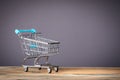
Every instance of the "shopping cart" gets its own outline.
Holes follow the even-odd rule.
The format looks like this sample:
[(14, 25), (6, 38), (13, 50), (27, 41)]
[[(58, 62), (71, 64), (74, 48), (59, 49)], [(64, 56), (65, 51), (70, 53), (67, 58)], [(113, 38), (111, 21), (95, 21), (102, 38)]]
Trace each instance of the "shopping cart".
[[(42, 37), (41, 33), (39, 33), (34, 29), (24, 30), (20, 30), (16, 29), (15, 32), (18, 36), (20, 40), (21, 46), (25, 56), (24, 59), (23, 67), (25, 72), (29, 71), (28, 70), (28, 68), (30, 68), (34, 67), (39, 69), (43, 68), (47, 68), (49, 74), (50, 73), (52, 72), (52, 68), (53, 70), (54, 68), (55, 72), (58, 72), (59, 66), (55, 66), (48, 63), (48, 60), (49, 56), (53, 56), (54, 55), (59, 54), (59, 46), (60, 42), (58, 41), (47, 39)], [(26, 61), (27, 60), (29, 59), (34, 59), (33, 65), (25, 65)], [(39, 64), (39, 60), (40, 58), (44, 58), (46, 59), (45, 64)]]

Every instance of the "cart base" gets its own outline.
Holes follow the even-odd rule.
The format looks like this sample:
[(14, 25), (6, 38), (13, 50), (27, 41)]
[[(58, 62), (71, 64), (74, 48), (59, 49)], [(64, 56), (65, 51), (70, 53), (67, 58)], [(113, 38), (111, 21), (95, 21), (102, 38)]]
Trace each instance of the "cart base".
[(39, 70), (43, 68), (46, 68), (47, 69), (48, 73), (51, 73), (54, 68), (55, 73), (56, 72), (58, 72), (59, 68), (59, 66), (55, 66), (50, 64), (42, 64), (40, 65), (22, 65), (24, 69), (25, 72), (28, 72), (28, 68), (38, 68)]

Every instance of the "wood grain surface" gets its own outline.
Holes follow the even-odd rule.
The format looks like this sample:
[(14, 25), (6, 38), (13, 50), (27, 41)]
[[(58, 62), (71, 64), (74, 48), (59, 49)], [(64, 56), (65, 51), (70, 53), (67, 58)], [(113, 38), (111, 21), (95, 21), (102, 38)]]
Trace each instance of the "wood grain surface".
[(120, 80), (120, 67), (60, 67), (59, 72), (54, 72), (53, 70), (51, 74), (49, 74), (47, 73), (47, 69), (43, 69), (39, 70), (36, 68), (29, 68), (29, 71), (28, 72), (24, 72), (24, 71), (23, 67), (15, 66), (1, 66), (0, 69), (0, 80)]

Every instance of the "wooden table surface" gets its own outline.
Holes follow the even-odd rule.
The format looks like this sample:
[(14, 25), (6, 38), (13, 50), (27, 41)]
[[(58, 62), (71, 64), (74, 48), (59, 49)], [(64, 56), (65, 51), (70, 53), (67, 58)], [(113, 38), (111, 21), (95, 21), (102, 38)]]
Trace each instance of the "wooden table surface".
[(48, 74), (46, 69), (43, 69), (39, 70), (36, 68), (30, 68), (28, 72), (24, 72), (24, 71), (23, 67), (15, 66), (0, 66), (0, 80), (120, 80), (120, 67), (60, 67), (59, 72), (54, 72), (53, 70), (51, 74)]

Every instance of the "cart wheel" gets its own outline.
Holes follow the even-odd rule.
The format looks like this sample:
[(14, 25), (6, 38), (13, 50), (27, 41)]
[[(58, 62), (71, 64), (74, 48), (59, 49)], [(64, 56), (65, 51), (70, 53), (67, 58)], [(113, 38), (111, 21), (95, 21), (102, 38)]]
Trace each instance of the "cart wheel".
[(58, 72), (59, 68), (60, 67), (54, 67), (55, 72)]
[(52, 72), (52, 68), (48, 67), (50, 68), (47, 68), (49, 74), (50, 73)]
[(24, 71), (27, 72), (28, 72), (28, 67), (24, 68)]
[(41, 66), (40, 68), (37, 69), (41, 70)]

